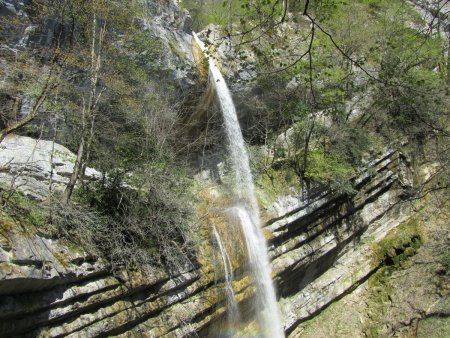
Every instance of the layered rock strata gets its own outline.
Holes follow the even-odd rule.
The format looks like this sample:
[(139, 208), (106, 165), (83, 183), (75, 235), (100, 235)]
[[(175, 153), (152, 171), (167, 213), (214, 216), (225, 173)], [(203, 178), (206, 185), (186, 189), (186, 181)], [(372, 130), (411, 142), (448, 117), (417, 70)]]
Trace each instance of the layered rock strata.
[[(152, 336), (180, 337), (196, 333), (202, 336), (214, 336), (214, 321), (224, 313), (220, 279), (215, 285), (211, 265), (206, 264), (172, 277), (162, 272), (149, 277), (137, 272), (113, 276), (100, 259), (28, 230), (9, 223), (5, 219), (0, 236), (0, 337), (20, 336), (24, 337), (41, 336), (61, 337)], [(402, 202), (402, 195), (409, 186), (407, 167), (398, 152), (390, 151), (373, 163), (355, 182), (359, 192), (354, 196), (319, 193), (305, 201), (291, 196), (288, 207), (280, 208), (275, 218), (266, 224), (266, 228), (271, 234), (269, 242), (271, 257), (273, 261), (273, 273), (277, 286), (287, 334), (291, 333), (300, 322), (311, 317), (334, 300), (349, 292), (367, 278), (377, 267), (371, 256), (371, 243), (381, 239), (391, 229), (410, 216), (409, 204)], [(234, 284), (238, 299), (242, 302), (251, 295), (244, 282)], [(282, 198), (277, 205), (283, 204)]]
[(285, 329), (288, 334), (302, 321), (310, 318), (336, 299), (346, 294), (370, 276), (377, 267), (372, 254), (373, 243), (381, 240), (392, 229), (410, 217), (411, 213), (408, 203), (401, 200), (404, 191), (410, 188), (411, 180), (401, 157), (397, 152), (390, 151), (377, 161), (361, 176), (355, 182), (359, 192), (353, 197), (323, 194), (296, 208), (280, 219), (268, 225), (273, 234), (272, 247), (273, 268), (279, 288), (280, 302), (285, 318)]

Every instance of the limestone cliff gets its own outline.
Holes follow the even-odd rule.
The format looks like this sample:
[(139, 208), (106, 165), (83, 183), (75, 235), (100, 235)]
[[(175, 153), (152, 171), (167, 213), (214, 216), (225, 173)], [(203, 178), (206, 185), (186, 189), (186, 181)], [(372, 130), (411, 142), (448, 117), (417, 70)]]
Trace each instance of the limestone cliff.
[[(57, 238), (34, 226), (20, 215), (21, 209), (0, 211), (0, 337), (187, 337), (192, 336), (215, 337), (226, 314), (226, 297), (223, 272), (216, 266), (215, 243), (211, 235), (211, 222), (221, 221), (214, 204), (207, 210), (202, 199), (226, 199), (226, 192), (221, 191), (220, 180), (226, 180), (222, 160), (212, 156), (210, 167), (217, 167), (217, 177), (208, 177), (207, 188), (199, 189), (199, 200), (193, 201), (191, 207), (201, 214), (213, 210), (207, 217), (199, 217), (202, 221), (200, 227), (201, 248), (192, 263), (176, 273), (159, 268), (148, 271), (112, 269), (107, 260), (96, 252), (85, 248), (69, 238)], [(390, 310), (401, 323), (387, 318), (382, 307), (370, 303), (372, 295), (368, 290), (370, 281), (407, 250), (413, 255), (416, 248), (387, 246), (388, 254), (380, 256), (378, 250), (398, 226), (410, 220), (422, 206), (413, 195), (418, 179), (421, 186), (433, 177), (437, 166), (434, 162), (422, 167), (415, 165), (401, 145), (396, 148), (386, 148), (356, 170), (351, 182), (354, 191), (341, 192), (317, 185), (305, 195), (298, 187), (290, 187), (289, 194), (275, 196), (262, 211), (264, 218), (263, 230), (268, 242), (270, 258), (286, 335), (292, 337), (314, 333), (317, 327), (321, 328), (321, 316), (339, 309), (341, 299), (347, 308), (354, 302), (367, 301), (358, 310), (367, 311), (366, 322), (372, 323), (382, 319), (385, 326), (376, 332), (388, 336), (396, 333), (402, 325), (408, 328), (420, 318), (448, 312), (428, 306), (431, 301), (441, 306), (441, 299), (448, 296), (448, 289), (442, 288), (405, 316), (399, 316), (402, 306)], [(19, 192), (30, 201), (45, 201), (48, 196), (65, 188), (72, 173), (76, 155), (66, 147), (51, 140), (53, 135), (45, 128), (50, 122), (44, 117), (40, 123), (40, 139), (10, 133), (0, 144), (0, 189)], [(191, 42), (189, 14), (179, 8), (175, 0), (148, 2), (151, 19), (141, 19), (136, 22), (145, 33), (160, 40), (162, 49), (157, 61), (165, 81), (176, 87), (180, 96), (199, 84)], [(0, 0), (0, 15), (18, 19), (24, 26), (23, 34), (15, 39), (15, 45), (0, 45), (1, 86), (5, 85), (18, 50), (47, 45), (54, 33), (50, 20), (45, 34), (35, 34), (35, 27), (27, 15), (27, 1)], [(206, 133), (211, 126), (221, 128), (221, 120), (214, 125), (214, 114), (205, 115), (213, 101), (213, 89), (209, 88), (203, 99), (196, 99), (186, 105), (188, 111), (197, 110), (196, 114), (187, 117), (188, 122), (200, 122), (201, 126), (184, 133), (202, 141), (202, 165), (200, 176), (210, 170), (205, 153), (214, 151), (222, 134), (218, 133), (208, 142)], [(241, 107), (248, 109), (242, 115), (251, 115), (255, 100), (248, 100), (247, 93), (271, 102), (271, 95), (245, 82), (254, 79), (255, 73), (251, 66), (244, 67), (237, 58), (229, 62), (227, 76), (234, 81), (234, 89), (240, 92)], [(240, 276), (239, 256), (230, 263), (237, 277), (233, 284), (236, 298), (245, 310), (253, 291), (246, 277)], [(31, 108), (26, 92), (17, 98), (3, 91), (0, 98), (2, 110), (25, 116)], [(370, 89), (351, 98), (359, 103), (343, 102), (352, 106), (346, 119), (359, 118), (370, 103)], [(83, 179), (90, 182), (106, 179), (108, 174), (85, 166)], [(314, 127), (328, 127), (332, 122), (326, 111), (319, 111), (313, 121)], [(287, 127), (287, 119), (277, 132), (284, 130), (284, 137), (277, 137), (274, 143), (287, 143), (295, 127)], [(448, 233), (445, 229), (432, 234), (440, 237), (441, 253), (448, 249)], [(230, 50), (222, 43), (215, 52), (221, 58), (230, 57)], [(403, 301), (401, 289), (398, 285), (396, 291), (385, 297)], [(0, 127), (18, 117), (1, 114)], [(394, 272), (395, 277), (411, 286), (415, 278), (401, 279), (400, 272)], [(295, 90), (299, 84), (289, 78), (285, 88)], [(357, 333), (362, 335), (370, 333), (372, 328), (365, 325)], [(285, 23), (280, 27), (290, 33), (295, 27)], [(431, 274), (414, 274), (434, 281), (436, 276)], [(413, 266), (423, 264), (418, 253)], [(412, 242), (424, 234), (414, 234), (408, 240)], [(231, 242), (236, 239), (231, 234), (223, 240)], [(441, 269), (442, 264), (434, 262), (433, 269)], [(256, 54), (248, 53), (243, 58), (256, 58)], [(156, 169), (163, 171), (168, 169), (158, 163)], [(283, 150), (293, 147), (288, 144), (278, 147)], [(263, 141), (257, 140), (254, 145), (260, 148)], [(334, 331), (324, 328), (325, 336)], [(341, 336), (352, 336), (344, 330)], [(409, 298), (415, 294), (405, 292)], [(207, 76), (204, 70), (200, 78)]]
[[(193, 270), (174, 276), (168, 276), (162, 272), (150, 276), (135, 272), (112, 275), (103, 261), (65, 243), (45, 238), (37, 230), (16, 224), (13, 218), (3, 216), (1, 238), (0, 312), (2, 337), (21, 336), (49, 336), (53, 337), (72, 336), (185, 336), (196, 333), (202, 336), (214, 336), (214, 323), (224, 313), (220, 279), (215, 285), (211, 262), (206, 258)], [(409, 204), (401, 202), (402, 193), (408, 184), (408, 167), (397, 151), (389, 151), (375, 161), (355, 181), (359, 191), (354, 197), (319, 192), (305, 201), (298, 198), (280, 198), (277, 202), (278, 214), (264, 226), (268, 232), (270, 251), (286, 333), (291, 333), (304, 320), (310, 318), (336, 299), (348, 293), (366, 279), (377, 267), (373, 260), (372, 245), (383, 238), (386, 233), (411, 215)], [(242, 302), (252, 294), (242, 286), (237, 288)], [(288, 199), (287, 207), (279, 207)]]

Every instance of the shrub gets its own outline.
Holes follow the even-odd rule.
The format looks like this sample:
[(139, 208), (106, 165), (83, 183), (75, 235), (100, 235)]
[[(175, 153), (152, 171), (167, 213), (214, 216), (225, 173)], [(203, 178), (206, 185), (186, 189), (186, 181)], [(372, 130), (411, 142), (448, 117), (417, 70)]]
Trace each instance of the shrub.
[(50, 228), (53, 235), (71, 239), (89, 251), (97, 253), (108, 260), (113, 271), (125, 268), (150, 270), (155, 267), (164, 267), (171, 271), (181, 271), (193, 265), (191, 261), (196, 245), (195, 227), (192, 215), (188, 207), (187, 194), (189, 181), (167, 172), (151, 172), (145, 177), (132, 179), (137, 186), (131, 187), (123, 183), (123, 175), (117, 174), (107, 178), (100, 182), (93, 182), (86, 184), (77, 192), (76, 203), (65, 205), (55, 199), (49, 204)]
[(31, 232), (38, 231), (50, 237), (67, 241), (69, 245), (83, 248), (87, 253), (103, 257), (108, 261), (113, 272), (123, 269), (138, 269), (150, 272), (155, 268), (164, 268), (173, 273), (192, 268), (194, 255), (197, 245), (197, 232), (189, 201), (193, 197), (188, 193), (191, 189), (191, 180), (187, 179), (185, 173), (162, 165), (154, 165), (135, 173), (128, 181), (133, 182), (133, 187), (124, 183), (125, 174), (117, 172), (101, 181), (85, 183), (77, 192), (73, 202), (63, 203), (58, 193), (54, 193), (48, 200), (41, 202), (27, 197), (16, 191), (0, 190), (0, 199), (2, 206), (3, 216)]

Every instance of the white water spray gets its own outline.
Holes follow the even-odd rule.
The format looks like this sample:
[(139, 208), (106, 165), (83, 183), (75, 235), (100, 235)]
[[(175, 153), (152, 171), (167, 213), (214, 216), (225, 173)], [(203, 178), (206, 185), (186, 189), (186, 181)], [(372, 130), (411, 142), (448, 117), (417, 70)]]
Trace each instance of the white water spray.
[(234, 278), (232, 265), (228, 253), (225, 248), (222, 241), (220, 236), (215, 227), (213, 227), (213, 235), (221, 254), (224, 273), (225, 290), (227, 298), (228, 312), (228, 319), (231, 324), (235, 324), (239, 318), (239, 312), (233, 287), (232, 282)]
[(268, 338), (274, 338), (285, 337), (281, 322), (273, 284), (271, 277), (271, 270), (267, 250), (267, 245), (260, 228), (260, 222), (259, 211), (247, 152), (231, 94), (225, 81), (213, 58), (209, 54), (205, 46), (195, 33), (193, 33), (195, 40), (209, 61), (210, 81), (216, 90), (223, 115), (233, 169), (236, 177), (234, 190), (238, 204), (232, 210), (235, 216), (239, 219), (245, 239), (251, 275), (255, 288), (255, 305), (258, 316), (257, 321), (261, 331), (261, 335)]

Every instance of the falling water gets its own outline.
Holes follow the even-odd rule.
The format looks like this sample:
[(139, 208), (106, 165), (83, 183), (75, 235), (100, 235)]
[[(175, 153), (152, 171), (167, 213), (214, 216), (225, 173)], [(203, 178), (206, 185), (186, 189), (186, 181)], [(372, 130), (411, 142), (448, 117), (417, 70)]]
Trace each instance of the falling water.
[(233, 271), (230, 258), (224, 246), (220, 236), (215, 227), (213, 227), (213, 235), (221, 254), (224, 271), (224, 275), (225, 289), (227, 299), (228, 311), (228, 319), (231, 324), (235, 324), (238, 320), (239, 316), (239, 312), (234, 291), (233, 289), (232, 282), (234, 278)]
[(271, 272), (266, 243), (260, 228), (260, 222), (259, 211), (247, 152), (231, 94), (220, 71), (201, 40), (193, 33), (195, 40), (208, 59), (209, 63), (210, 80), (216, 90), (223, 116), (228, 141), (231, 160), (235, 175), (235, 185), (234, 189), (237, 205), (231, 209), (235, 216), (239, 219), (245, 239), (251, 276), (255, 286), (255, 305), (258, 315), (257, 321), (261, 331), (261, 335), (268, 338), (284, 337), (284, 332), (282, 328), (275, 291), (271, 277)]

